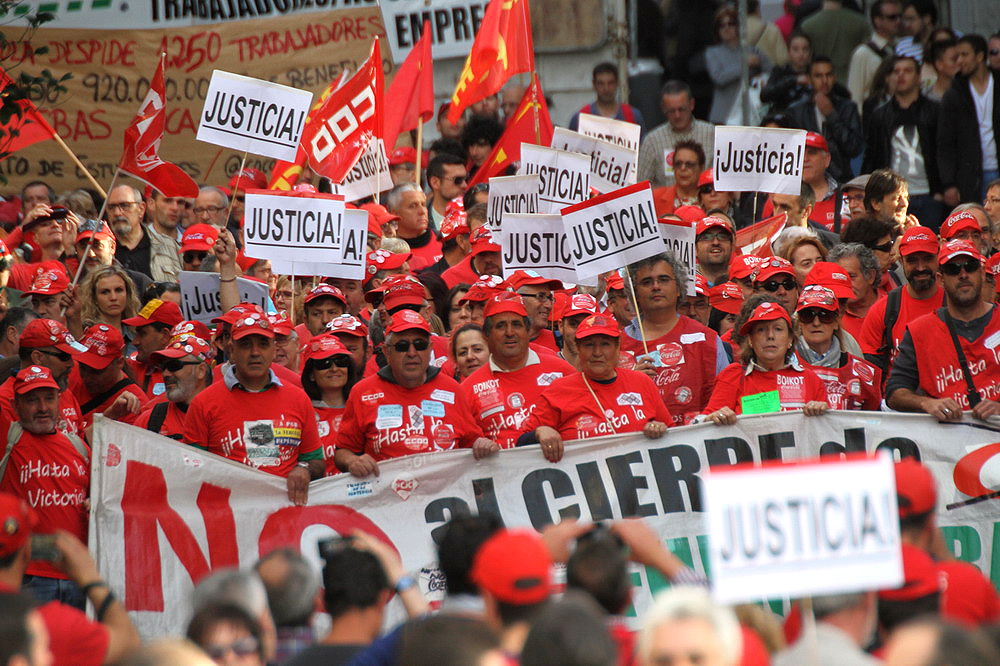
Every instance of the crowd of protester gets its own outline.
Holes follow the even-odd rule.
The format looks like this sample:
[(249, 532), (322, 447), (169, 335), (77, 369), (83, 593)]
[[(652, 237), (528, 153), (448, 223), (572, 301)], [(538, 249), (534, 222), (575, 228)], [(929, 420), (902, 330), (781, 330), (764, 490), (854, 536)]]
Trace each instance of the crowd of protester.
[[(769, 411), (886, 410), (927, 413), (944, 422), (1000, 415), (999, 309), (1000, 237), (1000, 36), (958, 35), (941, 26), (932, 0), (875, 0), (864, 15), (846, 3), (785, 1), (785, 15), (768, 25), (752, 2), (744, 44), (734, 7), (719, 7), (701, 58), (713, 89), (710, 106), (698, 109), (692, 84), (673, 77), (660, 90), (664, 124), (647, 128), (639, 110), (617, 100), (619, 70), (605, 62), (592, 70), (596, 100), (572, 115), (596, 114), (642, 125), (638, 180), (650, 180), (659, 219), (694, 225), (697, 263), (688, 266), (667, 250), (601, 277), (596, 288), (567, 284), (525, 270), (503, 275), (499, 240), (486, 223), (489, 185), (466, 186), (499, 139), (525, 88), (513, 83), (450, 125), (443, 105), (426, 159), (403, 146), (390, 153), (391, 190), (347, 205), (368, 213), (368, 250), (363, 280), (282, 275), (242, 250), (246, 189), (267, 188), (266, 174), (247, 168), (189, 200), (118, 183), (104, 199), (84, 188), (59, 195), (44, 181), (28, 182), (0, 206), (0, 442), (0, 664), (329, 664), (799, 664), (1000, 664), (1000, 603), (988, 578), (947, 552), (935, 523), (936, 490), (928, 469), (909, 459), (896, 464), (906, 584), (899, 589), (815, 598), (808, 618), (795, 603), (783, 622), (758, 606), (724, 608), (711, 601), (705, 578), (678, 560), (640, 519), (605, 524), (566, 521), (537, 532), (502, 526), (493, 516), (456, 516), (436, 537), (446, 595), (432, 608), (392, 547), (361, 531), (324, 542), (322, 573), (293, 548), (266, 554), (251, 571), (222, 570), (198, 582), (189, 606), (188, 634), (142, 644), (118, 596), (108, 587), (87, 549), (91, 434), (95, 415), (134, 425), (285, 479), (290, 503), (307, 504), (311, 480), (338, 475), (377, 476), (385, 460), (425, 452), (468, 448), (470, 465), (513, 447), (536, 446), (545, 461), (559, 462), (574, 441), (633, 431), (658, 440), (675, 427), (700, 422), (730, 425), (775, 393)], [(799, 195), (716, 191), (711, 169), (715, 125), (747, 123), (807, 130)], [(217, 273), (219, 312), (210, 322), (185, 318), (179, 279), (182, 270)], [(630, 624), (631, 562), (645, 566), (673, 584)], [(737, 232), (775, 214), (785, 214), (785, 230), (752, 254), (740, 251)], [(267, 285), (267, 306), (240, 301), (237, 277)], [(411, 619), (383, 634), (386, 606), (396, 594)], [(329, 184), (306, 168), (296, 188), (324, 192)], [(566, 591), (556, 596), (553, 566), (565, 565)]]

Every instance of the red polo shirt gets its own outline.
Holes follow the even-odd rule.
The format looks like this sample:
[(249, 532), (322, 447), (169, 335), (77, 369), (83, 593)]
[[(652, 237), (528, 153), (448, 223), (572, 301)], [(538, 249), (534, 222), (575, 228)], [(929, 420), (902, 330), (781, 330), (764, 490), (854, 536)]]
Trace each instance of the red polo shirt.
[(460, 283), (472, 284), (478, 280), (479, 276), (474, 269), (472, 265), (472, 254), (465, 257), (459, 262), (445, 270), (441, 275), (449, 289)]

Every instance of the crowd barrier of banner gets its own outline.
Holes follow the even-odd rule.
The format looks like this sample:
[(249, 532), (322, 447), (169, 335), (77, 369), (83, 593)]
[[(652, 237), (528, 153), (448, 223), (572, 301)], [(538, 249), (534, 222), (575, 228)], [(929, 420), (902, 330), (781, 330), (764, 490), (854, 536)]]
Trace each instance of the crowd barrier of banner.
[[(933, 471), (939, 490), (938, 519), (950, 547), (961, 558), (979, 566), (996, 585), (1000, 580), (1000, 529), (994, 499), (968, 503), (1000, 486), (1000, 471), (993, 458), (1000, 454), (1000, 430), (977, 421), (943, 425), (926, 416), (862, 412), (835, 412), (811, 419), (794, 412), (741, 418), (732, 428), (706, 424), (671, 429), (661, 440), (648, 440), (639, 435), (623, 435), (570, 443), (561, 463), (547, 464), (536, 446), (510, 450), (476, 463), (468, 450), (421, 454), (380, 464), (380, 476), (361, 480), (347, 474), (312, 482), (307, 507), (290, 505), (284, 480), (133, 427), (98, 418), (95, 429), (91, 497), (90, 545), (100, 569), (145, 636), (181, 632), (187, 619), (186, 598), (194, 582), (218, 566), (248, 566), (275, 547), (291, 545), (318, 561), (316, 540), (362, 527), (394, 545), (431, 599), (442, 597), (442, 577), (435, 564), (434, 543), (443, 524), (459, 510), (498, 512), (506, 525), (540, 528), (563, 519), (612, 520), (627, 516), (643, 516), (676, 555), (699, 571), (706, 571), (708, 558), (699, 481), (709, 466), (882, 450), (920, 457)], [(647, 609), (652, 594), (667, 584), (658, 574), (640, 569), (636, 572), (635, 610)]]
[[(243, 151), (196, 142), (195, 136), (213, 70), (223, 70), (319, 93), (346, 68), (354, 72), (370, 53), (372, 38), (385, 34), (378, 5), (361, 8), (341, 8), (343, 3), (334, 3), (330, 9), (227, 21), (225, 16), (211, 17), (221, 22), (185, 27), (171, 21), (146, 30), (119, 30), (111, 18), (98, 24), (109, 29), (82, 29), (44, 28), (36, 31), (31, 46), (49, 46), (49, 54), (33, 56), (26, 44), (13, 44), (6, 47), (4, 66), (35, 73), (47, 68), (57, 77), (72, 74), (57, 102), (36, 100), (43, 114), (102, 185), (109, 184), (121, 154), (123, 134), (147, 92), (161, 52), (166, 52), (166, 125), (160, 156), (178, 164), (198, 182), (223, 183), (238, 170)], [(42, 177), (58, 191), (80, 186), (82, 176), (67, 155), (53, 142), (45, 141), (18, 152), (0, 163), (0, 171), (17, 184)], [(251, 154), (246, 165), (270, 172), (274, 159)], [(387, 81), (395, 66), (387, 51), (382, 59)]]

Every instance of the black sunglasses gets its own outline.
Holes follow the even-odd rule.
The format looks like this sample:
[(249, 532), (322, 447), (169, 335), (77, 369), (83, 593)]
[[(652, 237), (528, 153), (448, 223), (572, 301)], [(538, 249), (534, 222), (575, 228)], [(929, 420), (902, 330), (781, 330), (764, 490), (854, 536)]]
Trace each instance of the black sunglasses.
[(798, 318), (801, 323), (806, 324), (812, 324), (818, 317), (821, 323), (826, 324), (831, 324), (836, 320), (837, 312), (818, 308), (809, 308), (798, 312)]
[(791, 291), (797, 288), (797, 284), (795, 280), (791, 278), (788, 278), (783, 281), (769, 280), (759, 285), (766, 291), (773, 293), (777, 291), (779, 288), (783, 288), (787, 291)]
[(193, 365), (199, 365), (201, 361), (184, 361), (180, 359), (167, 359), (160, 364), (161, 371), (168, 371), (174, 373), (178, 372), (186, 366)]
[(393, 344), (392, 346), (398, 353), (405, 353), (409, 351), (411, 344), (416, 351), (426, 351), (430, 345), (429, 339), (423, 338), (417, 338), (412, 340), (401, 340)]
[(72, 360), (72, 355), (68, 353), (56, 350), (57, 351), (53, 351), (41, 349), (37, 350), (44, 354), (55, 357), (60, 361), (64, 363), (68, 362)]
[(876, 245), (869, 247), (873, 251), (878, 251), (886, 253), (891, 251), (894, 245), (894, 241), (889, 241), (880, 245)]
[(327, 370), (334, 366), (341, 368), (345, 368), (349, 367), (351, 362), (350, 358), (342, 355), (335, 355), (313, 361), (314, 369), (323, 371)]
[(457, 186), (468, 181), (468, 176), (455, 176), (451, 178), (452, 183)]
[(943, 274), (950, 276), (958, 276), (963, 269), (967, 274), (973, 274), (979, 271), (981, 267), (981, 263), (973, 258), (964, 262), (949, 262), (942, 265), (940, 269)]
[(208, 252), (204, 251), (188, 251), (183, 253), (183, 259), (184, 263), (193, 263), (196, 259), (199, 261), (204, 261), (208, 254)]

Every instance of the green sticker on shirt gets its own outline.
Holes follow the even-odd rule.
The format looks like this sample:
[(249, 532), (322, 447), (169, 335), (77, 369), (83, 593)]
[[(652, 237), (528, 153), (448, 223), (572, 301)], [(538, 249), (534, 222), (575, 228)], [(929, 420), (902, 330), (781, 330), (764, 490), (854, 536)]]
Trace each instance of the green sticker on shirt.
[(781, 408), (780, 399), (778, 389), (740, 397), (741, 401), (742, 414), (746, 415), (779, 412)]

